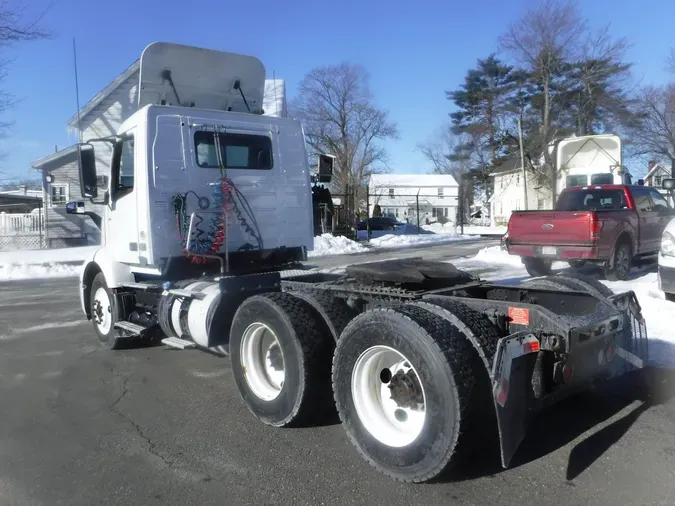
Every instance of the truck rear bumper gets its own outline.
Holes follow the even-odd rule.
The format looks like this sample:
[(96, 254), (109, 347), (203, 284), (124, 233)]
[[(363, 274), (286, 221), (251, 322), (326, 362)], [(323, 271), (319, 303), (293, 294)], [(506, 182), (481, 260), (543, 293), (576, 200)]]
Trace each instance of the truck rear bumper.
[(598, 247), (592, 246), (565, 246), (543, 245), (535, 245), (507, 244), (507, 250), (509, 254), (524, 257), (535, 257), (556, 260), (600, 260)]

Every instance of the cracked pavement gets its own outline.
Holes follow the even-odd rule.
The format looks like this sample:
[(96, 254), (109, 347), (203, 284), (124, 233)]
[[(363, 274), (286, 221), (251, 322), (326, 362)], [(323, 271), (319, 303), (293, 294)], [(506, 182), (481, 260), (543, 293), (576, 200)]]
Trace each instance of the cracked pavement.
[(535, 421), (512, 469), (501, 471), (486, 454), (480, 456), (482, 463), (452, 484), (400, 485), (374, 471), (360, 458), (339, 425), (297, 429), (273, 429), (256, 421), (242, 402), (231, 377), (229, 360), (194, 350), (169, 350), (162, 346), (114, 352), (99, 348), (89, 324), (80, 313), (76, 279), (0, 283), (0, 426), (0, 505), (19, 505), (176, 504), (253, 505), (280, 504), (335, 505), (424, 504), (500, 505), (585, 504), (592, 505), (675, 504), (675, 381), (670, 373), (650, 377), (653, 405), (644, 405), (635, 383), (628, 382), (585, 394), (545, 413)]

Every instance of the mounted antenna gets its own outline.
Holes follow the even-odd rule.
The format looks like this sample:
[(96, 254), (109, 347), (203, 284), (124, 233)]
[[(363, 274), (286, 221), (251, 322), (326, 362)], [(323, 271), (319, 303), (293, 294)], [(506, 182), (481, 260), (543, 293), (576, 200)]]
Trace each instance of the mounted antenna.
[(77, 117), (78, 138), (78, 142), (81, 143), (82, 141), (82, 131), (81, 127), (79, 94), (78, 73), (77, 69), (76, 48), (75, 38), (73, 38), (73, 49), (74, 67), (75, 81), (76, 95)]
[(234, 86), (233, 86), (235, 90), (239, 90), (240, 93), (248, 110), (248, 112), (251, 112), (250, 108), (242, 90), (241, 89), (240, 84), (240, 80), (237, 79), (234, 84)]

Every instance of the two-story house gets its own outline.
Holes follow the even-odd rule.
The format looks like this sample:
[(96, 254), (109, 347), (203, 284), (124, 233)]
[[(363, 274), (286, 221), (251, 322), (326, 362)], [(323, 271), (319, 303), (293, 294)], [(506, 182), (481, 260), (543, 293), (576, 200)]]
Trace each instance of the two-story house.
[[(536, 180), (535, 174), (531, 171), (526, 172), (527, 182), (524, 177), (520, 158), (513, 158), (506, 161), (491, 174), (493, 181), (493, 194), (489, 200), (491, 221), (492, 226), (501, 226), (507, 223), (513, 211), (524, 210), (550, 209), (552, 205), (552, 198), (551, 191), (541, 186)], [(525, 203), (525, 182), (527, 186), (527, 207)]]
[(456, 180), (450, 174), (377, 174), (371, 176), (368, 183), (368, 197), (369, 213), (372, 217), (376, 204), (380, 209), (383, 216), (389, 216), (397, 219), (402, 222), (416, 223), (419, 212), (419, 221), (421, 225), (427, 222), (443, 221), (456, 222), (458, 202), (459, 186)]
[(655, 187), (661, 192), (666, 192), (662, 188), (662, 181), (665, 179), (671, 178), (671, 167), (667, 166), (663, 163), (652, 160), (648, 162), (648, 171), (644, 179), (645, 186)]

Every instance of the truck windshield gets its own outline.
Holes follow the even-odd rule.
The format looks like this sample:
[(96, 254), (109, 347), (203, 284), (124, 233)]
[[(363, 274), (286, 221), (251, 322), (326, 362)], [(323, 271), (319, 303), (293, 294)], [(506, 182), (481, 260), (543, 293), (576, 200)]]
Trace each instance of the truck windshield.
[(582, 211), (619, 210), (628, 208), (624, 193), (621, 189), (589, 189), (587, 190), (577, 190), (562, 192), (556, 204), (556, 210), (561, 211)]

